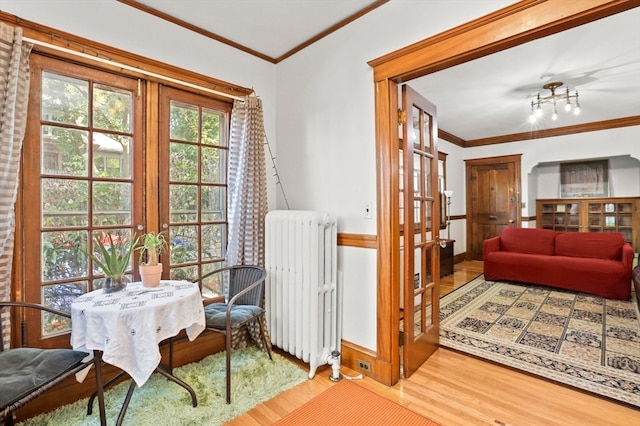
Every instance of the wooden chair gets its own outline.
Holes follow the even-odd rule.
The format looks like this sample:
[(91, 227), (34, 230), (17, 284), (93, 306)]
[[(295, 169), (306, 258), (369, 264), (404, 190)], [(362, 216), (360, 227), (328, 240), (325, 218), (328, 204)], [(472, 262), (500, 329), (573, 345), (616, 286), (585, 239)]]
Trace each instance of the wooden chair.
[[(7, 426), (14, 425), (14, 412), (83, 369), (95, 364), (93, 359), (85, 360), (90, 353), (64, 348), (42, 349), (23, 346), (23, 347), (5, 349), (4, 344), (0, 341), (0, 422)], [(35, 309), (55, 314), (64, 317), (71, 318), (69, 313), (37, 304), (18, 302), (0, 301), (0, 312), (6, 307), (17, 309)], [(101, 406), (100, 415), (101, 425), (106, 425), (103, 394), (98, 395)], [(0, 330), (2, 325), (2, 320), (0, 314)]]
[(206, 274), (193, 282), (200, 283), (207, 278), (219, 274), (226, 274), (225, 280), (228, 284), (228, 291), (224, 303), (215, 303), (205, 306), (206, 330), (223, 334), (227, 337), (225, 346), (226, 354), (226, 403), (231, 404), (231, 363), (232, 335), (234, 331), (251, 322), (257, 322), (262, 342), (267, 351), (269, 358), (272, 359), (271, 348), (267, 341), (264, 318), (264, 292), (266, 273), (265, 268), (258, 266), (247, 266), (243, 265), (222, 268)]

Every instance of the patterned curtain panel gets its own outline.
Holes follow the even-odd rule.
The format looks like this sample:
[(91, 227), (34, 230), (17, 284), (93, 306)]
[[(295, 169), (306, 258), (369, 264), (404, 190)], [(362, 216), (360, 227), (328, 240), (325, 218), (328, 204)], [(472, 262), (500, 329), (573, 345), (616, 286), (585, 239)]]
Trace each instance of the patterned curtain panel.
[[(29, 54), (33, 45), (26, 43), (22, 44), (22, 29), (12, 27), (0, 22), (0, 299), (9, 301), (11, 294), (11, 274), (13, 254), (15, 219), (14, 209), (17, 192), (21, 150), (26, 126), (29, 85)], [(9, 320), (7, 312), (3, 318), (2, 342), (9, 342)]]
[(232, 265), (264, 265), (264, 222), (268, 207), (267, 199), (266, 170), (264, 147), (265, 133), (263, 120), (262, 101), (254, 96), (247, 96), (244, 100), (235, 100), (231, 118), (231, 127), (229, 157), (228, 202), (229, 240), (227, 252), (227, 264)]

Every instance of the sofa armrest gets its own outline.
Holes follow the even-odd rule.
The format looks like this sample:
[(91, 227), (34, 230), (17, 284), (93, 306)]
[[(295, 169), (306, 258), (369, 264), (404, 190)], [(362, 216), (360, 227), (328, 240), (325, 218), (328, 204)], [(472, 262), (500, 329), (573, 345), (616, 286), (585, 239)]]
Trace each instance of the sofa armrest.
[(485, 240), (483, 242), (483, 258), (486, 259), (487, 255), (492, 252), (499, 251), (500, 249), (500, 236), (496, 236)]
[(624, 270), (629, 272), (629, 276), (633, 268), (633, 264), (635, 252), (631, 245), (628, 243), (624, 243), (622, 250), (622, 256), (621, 260), (624, 266)]

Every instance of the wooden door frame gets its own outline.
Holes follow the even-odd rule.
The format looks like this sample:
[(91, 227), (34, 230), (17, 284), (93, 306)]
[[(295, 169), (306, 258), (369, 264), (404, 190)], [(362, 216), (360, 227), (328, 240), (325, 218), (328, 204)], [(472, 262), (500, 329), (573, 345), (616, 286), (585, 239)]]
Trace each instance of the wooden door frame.
[(472, 228), (472, 218), (475, 216), (469, 212), (469, 206), (473, 206), (472, 199), (472, 195), (468, 184), (470, 177), (470, 168), (475, 166), (504, 164), (513, 163), (515, 176), (513, 184), (514, 190), (518, 196), (516, 210), (516, 218), (515, 227), (521, 227), (521, 201), (522, 192), (521, 189), (521, 162), (522, 154), (511, 155), (474, 159), (465, 160), (466, 186), (466, 204), (467, 208), (466, 233), (466, 253), (465, 260), (472, 260), (472, 242), (470, 237)]
[(524, 0), (475, 20), (431, 37), (368, 62), (373, 69), (375, 104), (375, 119), (377, 171), (377, 333), (376, 356), (372, 371), (372, 378), (387, 385), (394, 385), (400, 378), (399, 340), (400, 274), (398, 188), (398, 133), (397, 128), (398, 84), (419, 77), (581, 25), (640, 6), (640, 0), (583, 0), (579, 2), (569, 2), (565, 0)]

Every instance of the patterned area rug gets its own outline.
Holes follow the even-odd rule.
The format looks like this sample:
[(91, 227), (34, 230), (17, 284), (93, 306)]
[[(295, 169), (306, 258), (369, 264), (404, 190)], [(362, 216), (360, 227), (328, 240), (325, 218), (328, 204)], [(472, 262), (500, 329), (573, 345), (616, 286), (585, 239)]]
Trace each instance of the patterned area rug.
[(634, 293), (630, 301), (621, 301), (547, 287), (514, 283), (485, 281), (482, 274), (475, 279), (442, 298), (440, 304), (440, 343), (444, 346), (519, 369), (626, 403), (640, 407), (640, 315)]

